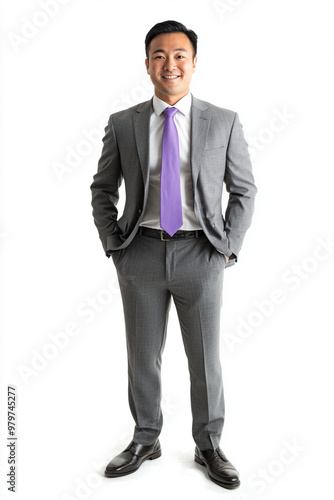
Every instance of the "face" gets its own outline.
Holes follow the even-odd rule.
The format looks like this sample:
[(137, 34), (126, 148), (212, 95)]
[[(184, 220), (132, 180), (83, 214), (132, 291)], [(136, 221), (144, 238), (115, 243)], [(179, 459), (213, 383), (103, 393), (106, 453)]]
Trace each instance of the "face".
[(191, 80), (196, 67), (197, 57), (194, 58), (192, 45), (188, 37), (183, 33), (169, 33), (156, 36), (151, 42), (149, 49), (148, 59), (145, 61), (147, 72), (150, 76), (155, 88), (155, 95), (172, 106), (189, 92)]

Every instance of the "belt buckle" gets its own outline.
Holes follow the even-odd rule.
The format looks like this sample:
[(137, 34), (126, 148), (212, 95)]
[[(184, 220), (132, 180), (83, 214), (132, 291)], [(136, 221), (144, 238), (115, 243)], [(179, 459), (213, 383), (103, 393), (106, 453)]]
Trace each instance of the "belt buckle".
[[(160, 233), (160, 237), (161, 241), (168, 241), (172, 238), (163, 230), (161, 230)], [(164, 235), (168, 235), (167, 239), (166, 237), (165, 239)]]

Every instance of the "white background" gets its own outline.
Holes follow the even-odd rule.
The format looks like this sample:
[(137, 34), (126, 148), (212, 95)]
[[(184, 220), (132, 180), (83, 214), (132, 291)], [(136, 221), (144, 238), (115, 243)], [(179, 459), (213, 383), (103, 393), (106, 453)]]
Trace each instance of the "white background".
[[(1, 409), (1, 497), (21, 500), (122, 499), (194, 500), (226, 498), (238, 500), (333, 500), (333, 437), (332, 362), (334, 250), (333, 203), (333, 26), (334, 2), (329, 0), (226, 0), (140, 1), (64, 0), (51, 10), (50, 1), (1, 1), (2, 43), (1, 209), (0, 234), (2, 302)], [(144, 68), (144, 37), (153, 24), (168, 19), (178, 19), (199, 34), (198, 64), (191, 88), (196, 97), (238, 111), (251, 149), (258, 191), (256, 212), (237, 265), (226, 270), (225, 279), (221, 351), (226, 395), (226, 421), (221, 446), (241, 474), (242, 486), (236, 491), (223, 490), (208, 480), (204, 469), (194, 463), (187, 366), (174, 309), (172, 310), (163, 366), (163, 403), (165, 422), (161, 437), (163, 456), (159, 460), (145, 463), (137, 474), (114, 480), (103, 478), (104, 465), (131, 441), (133, 425), (127, 405), (126, 355), (121, 303), (113, 263), (105, 257), (91, 216), (90, 187), (101, 151), (103, 130), (110, 113), (150, 98), (153, 92)], [(17, 494), (7, 491), (6, 405), (8, 384), (17, 386)]]

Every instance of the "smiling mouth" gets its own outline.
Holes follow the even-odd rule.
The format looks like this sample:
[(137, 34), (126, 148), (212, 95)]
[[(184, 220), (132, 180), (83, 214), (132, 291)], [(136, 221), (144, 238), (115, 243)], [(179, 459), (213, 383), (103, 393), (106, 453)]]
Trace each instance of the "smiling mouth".
[(180, 77), (180, 75), (163, 75), (162, 78), (165, 79), (170, 80), (174, 80)]

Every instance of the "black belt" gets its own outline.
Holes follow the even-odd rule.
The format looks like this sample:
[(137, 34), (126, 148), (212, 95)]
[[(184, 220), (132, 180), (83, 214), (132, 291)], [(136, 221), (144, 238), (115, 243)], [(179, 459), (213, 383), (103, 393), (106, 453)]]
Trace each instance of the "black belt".
[(181, 230), (177, 231), (173, 236), (171, 236), (163, 230), (156, 229), (140, 226), (138, 234), (145, 236), (159, 239), (162, 241), (167, 241), (179, 239), (198, 238), (204, 236), (204, 231), (202, 230), (185, 231)]

